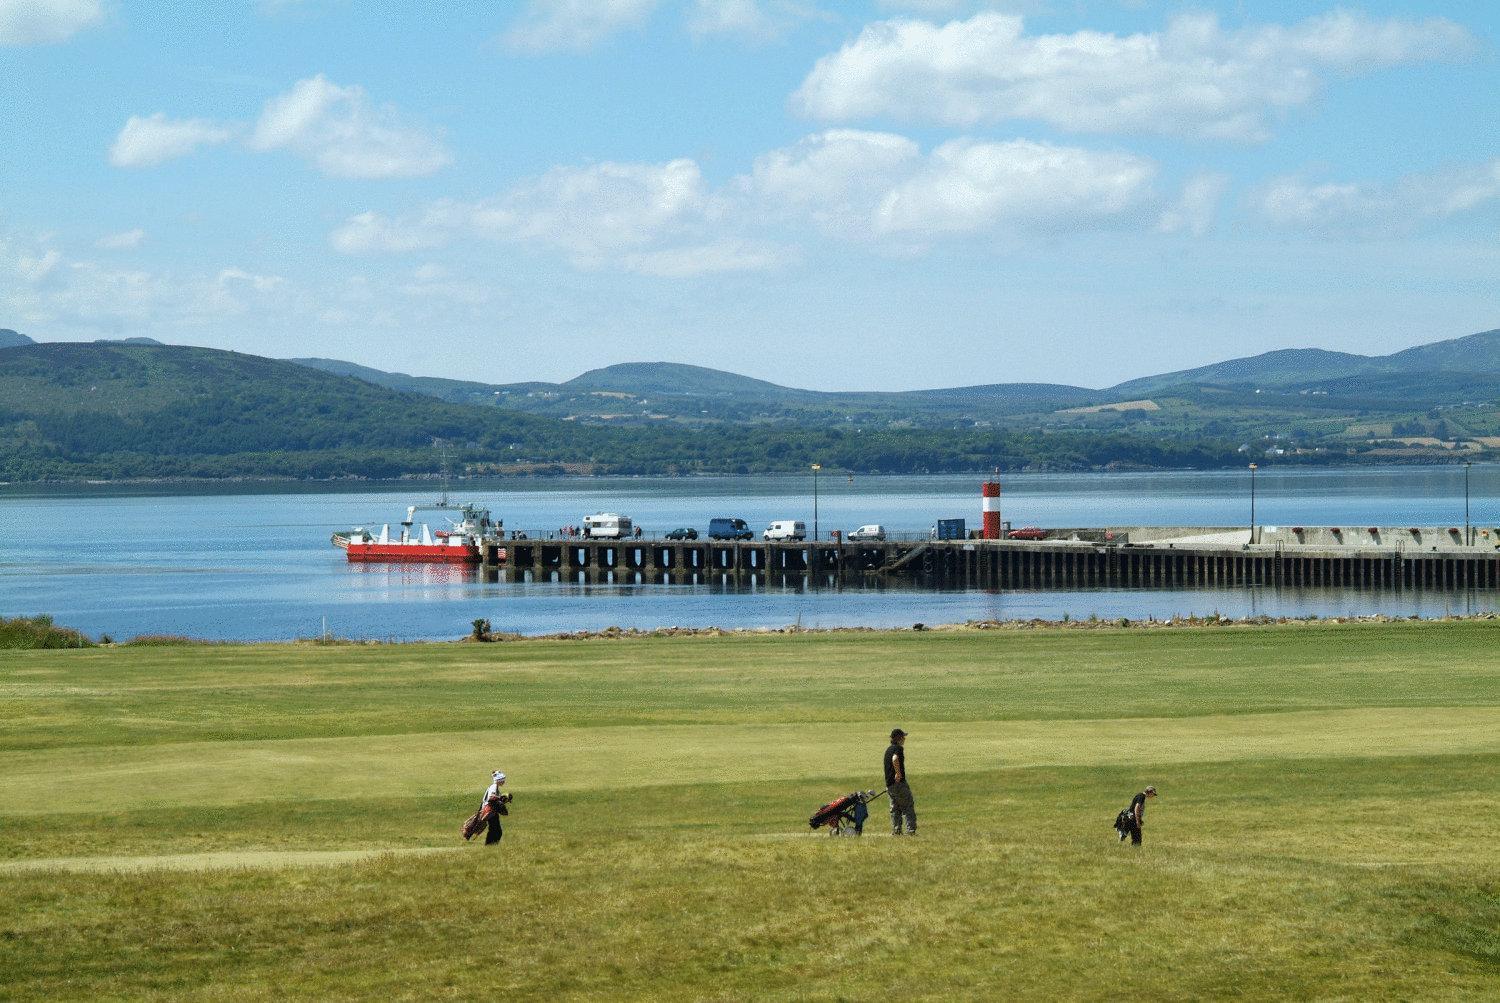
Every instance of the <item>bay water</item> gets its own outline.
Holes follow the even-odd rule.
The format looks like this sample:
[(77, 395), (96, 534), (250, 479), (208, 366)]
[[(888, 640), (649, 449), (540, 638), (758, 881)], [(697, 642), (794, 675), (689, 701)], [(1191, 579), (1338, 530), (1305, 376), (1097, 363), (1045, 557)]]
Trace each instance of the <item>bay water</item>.
[[(1436, 616), (1500, 610), (1500, 594), (1489, 591), (1366, 591), (1302, 588), (931, 591), (897, 584), (881, 589), (817, 586), (798, 578), (746, 586), (485, 582), (472, 568), (350, 564), (328, 539), (334, 530), (399, 523), (408, 505), (436, 502), (438, 485), (410, 481), (397, 483), (281, 484), (271, 483), (0, 486), (0, 616), (44, 613), (93, 635), (179, 634), (218, 640), (276, 640), (330, 633), (350, 638), (407, 640), (458, 638), (481, 616), (498, 629), (530, 634), (623, 627), (905, 626), (1007, 618), (1165, 618), (1177, 615), (1344, 616), (1366, 614)], [(757, 529), (776, 519), (814, 520), (814, 482), (809, 476), (669, 478), (515, 478), (457, 483), (451, 499), (484, 504), (511, 529), (546, 535), (602, 510), (629, 515), (650, 534), (691, 526), (703, 532), (712, 516), (741, 517)], [(1008, 475), (1003, 478), (1003, 517), (1015, 526), (1248, 525), (1250, 504), (1249, 471)], [(1376, 469), (1271, 469), (1256, 475), (1256, 518), (1261, 525), (1463, 525), (1465, 496), (1462, 466)], [(820, 535), (877, 522), (893, 533), (922, 534), (940, 517), (979, 521), (979, 476), (818, 476), (816, 518)], [(1500, 466), (1473, 466), (1469, 479), (1470, 518), (1477, 525), (1500, 526)], [(434, 529), (445, 528), (442, 512), (424, 515)]]

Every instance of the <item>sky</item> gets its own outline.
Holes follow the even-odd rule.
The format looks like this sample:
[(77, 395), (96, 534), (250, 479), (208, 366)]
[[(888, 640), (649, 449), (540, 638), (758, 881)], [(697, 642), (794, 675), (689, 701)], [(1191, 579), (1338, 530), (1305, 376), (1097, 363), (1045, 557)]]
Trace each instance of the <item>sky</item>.
[(1403, 3), (895, 0), (520, 0), (491, 4), (397, 5), (338, 0), (231, 0), (145, 4), (122, 0), (0, 0), (0, 323), (47, 342), (140, 336), (277, 357), (325, 356), (408, 373), (499, 382), (562, 379), (625, 361), (683, 361), (816, 390), (903, 389), (1005, 382), (1049, 382), (1096, 386), (1279, 348), (1312, 347), (1377, 354), (1500, 326), (1500, 3)]

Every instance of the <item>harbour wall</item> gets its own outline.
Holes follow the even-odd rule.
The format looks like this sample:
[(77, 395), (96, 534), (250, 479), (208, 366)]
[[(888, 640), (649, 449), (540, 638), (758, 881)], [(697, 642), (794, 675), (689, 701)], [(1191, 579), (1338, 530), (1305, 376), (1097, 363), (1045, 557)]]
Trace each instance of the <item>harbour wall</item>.
[(1138, 588), (1231, 588), (1255, 585), (1368, 588), (1500, 589), (1500, 527), (1473, 527), (1465, 545), (1463, 528), (1441, 527), (1244, 527), (1114, 527), (1047, 530), (1043, 539), (849, 542), (825, 540), (813, 541), (519, 540), (489, 547), (484, 555), (483, 570), (489, 576), (505, 581), (658, 582), (673, 584), (740, 581), (795, 576), (848, 586), (1021, 589)]

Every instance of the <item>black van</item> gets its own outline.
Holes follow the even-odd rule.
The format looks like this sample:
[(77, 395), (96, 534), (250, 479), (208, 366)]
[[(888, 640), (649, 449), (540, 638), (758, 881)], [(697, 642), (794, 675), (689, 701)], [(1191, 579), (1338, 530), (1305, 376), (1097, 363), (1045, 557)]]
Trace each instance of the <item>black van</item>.
[(708, 536), (709, 540), (753, 540), (754, 534), (749, 526), (743, 519), (735, 518), (712, 518), (709, 523)]

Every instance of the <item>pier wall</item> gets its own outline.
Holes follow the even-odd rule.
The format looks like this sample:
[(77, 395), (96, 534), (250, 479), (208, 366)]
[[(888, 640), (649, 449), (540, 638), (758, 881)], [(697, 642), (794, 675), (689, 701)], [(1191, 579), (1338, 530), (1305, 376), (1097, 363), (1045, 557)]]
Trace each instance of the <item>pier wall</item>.
[(1251, 544), (1249, 530), (1219, 527), (1124, 528), (1051, 531), (1044, 540), (899, 541), (856, 543), (825, 541), (513, 541), (505, 544), (506, 554), (487, 553), (483, 569), (507, 580), (688, 583), (796, 576), (854, 586), (900, 584), (939, 588), (1048, 589), (1111, 588), (1230, 588), (1251, 585), (1369, 588), (1500, 589), (1500, 527), (1475, 528), (1470, 534), (1475, 543), (1465, 547), (1448, 528), (1324, 528), (1318, 531), (1262, 527)]

